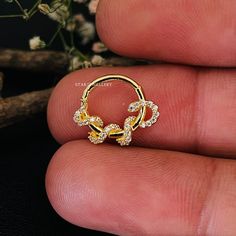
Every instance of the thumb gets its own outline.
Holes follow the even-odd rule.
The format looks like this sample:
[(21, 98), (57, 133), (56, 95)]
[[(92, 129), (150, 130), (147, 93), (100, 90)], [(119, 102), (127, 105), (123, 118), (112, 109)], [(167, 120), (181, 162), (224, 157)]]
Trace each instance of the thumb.
[(106, 144), (100, 145), (94, 145), (86, 141), (81, 140), (67, 143), (56, 152), (48, 168), (46, 179), (46, 187), (49, 198), (56, 211), (64, 218), (74, 224), (84, 227), (122, 235), (236, 235), (236, 161), (200, 157), (189, 154), (134, 147), (122, 148)]

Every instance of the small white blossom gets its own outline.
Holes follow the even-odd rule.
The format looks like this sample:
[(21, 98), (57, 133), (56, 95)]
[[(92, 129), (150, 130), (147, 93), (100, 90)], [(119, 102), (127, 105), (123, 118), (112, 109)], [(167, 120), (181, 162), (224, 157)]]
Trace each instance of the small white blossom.
[(89, 4), (88, 5), (89, 10), (91, 14), (95, 14), (96, 12), (99, 1), (100, 0), (91, 0)]
[(76, 23), (74, 19), (71, 19), (67, 21), (65, 29), (70, 32), (73, 32), (74, 31), (76, 27)]
[(71, 58), (69, 66), (69, 71), (73, 71), (82, 67), (83, 66), (83, 62), (80, 61), (79, 57), (75, 56)]
[(83, 68), (88, 68), (92, 67), (92, 63), (89, 61), (81, 61), (79, 57), (77, 56), (75, 56), (70, 59), (69, 67), (69, 71), (72, 71)]
[(74, 20), (80, 24), (82, 24), (86, 21), (83, 15), (81, 14), (78, 14), (74, 15)]
[(46, 15), (50, 13), (50, 8), (48, 4), (39, 4), (38, 7), (39, 11), (44, 14)]
[(84, 22), (83, 25), (82, 23), (78, 29), (78, 32), (79, 34), (82, 38), (82, 42), (80, 43), (85, 44), (86, 44), (94, 38), (95, 34), (95, 28), (93, 23), (89, 22)]
[(69, 10), (67, 5), (63, 4), (61, 1), (55, 0), (54, 0), (51, 5), (50, 12), (47, 14), (51, 19), (63, 24), (68, 18), (70, 14)]
[(46, 43), (42, 40), (41, 40), (39, 36), (35, 36), (29, 40), (29, 45), (31, 50), (35, 50), (44, 48), (46, 45)]
[(58, 22), (62, 24), (66, 23), (65, 22), (68, 18), (70, 14), (68, 7), (68, 6), (63, 3), (63, 1), (59, 0), (53, 0), (50, 6), (47, 4), (39, 4), (38, 7), (39, 11), (44, 14), (46, 15), (53, 20)]
[(99, 53), (104, 52), (108, 50), (105, 45), (101, 42), (95, 42), (92, 47), (92, 49), (95, 53)]
[(83, 64), (83, 68), (88, 68), (92, 67), (92, 63), (88, 61), (84, 61)]
[(99, 55), (94, 55), (91, 59), (92, 64), (95, 66), (99, 66), (103, 64), (104, 60), (104, 58)]

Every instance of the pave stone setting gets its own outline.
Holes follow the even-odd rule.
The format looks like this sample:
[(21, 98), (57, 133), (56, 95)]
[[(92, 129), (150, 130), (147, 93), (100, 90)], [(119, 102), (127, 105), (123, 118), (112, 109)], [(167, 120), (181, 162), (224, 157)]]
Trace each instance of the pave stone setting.
[[(122, 130), (118, 124), (112, 124), (106, 125), (103, 129), (104, 123), (100, 117), (96, 116), (92, 116), (88, 115), (87, 110), (87, 104), (81, 101), (81, 106), (74, 114), (73, 118), (74, 122), (81, 126), (87, 126), (95, 125), (101, 129), (99, 133), (93, 130), (89, 134), (88, 138), (92, 143), (97, 144), (103, 143), (108, 136), (113, 132), (121, 132)], [(143, 101), (136, 101), (131, 103), (128, 108), (128, 112), (137, 112), (143, 107), (147, 107), (151, 109), (152, 113), (151, 119), (146, 120), (142, 120), (139, 126), (143, 128), (149, 127), (156, 123), (158, 118), (160, 114), (158, 111), (158, 106), (151, 101), (141, 100)], [(133, 116), (129, 116), (129, 117), (125, 119), (124, 126), (123, 135), (115, 140), (122, 146), (128, 146), (132, 140), (132, 134), (133, 128), (132, 126), (135, 121), (137, 117)]]

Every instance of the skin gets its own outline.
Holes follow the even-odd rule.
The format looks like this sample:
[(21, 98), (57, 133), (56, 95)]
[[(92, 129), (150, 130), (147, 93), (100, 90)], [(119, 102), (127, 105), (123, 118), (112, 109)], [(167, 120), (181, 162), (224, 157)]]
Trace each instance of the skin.
[[(166, 64), (150, 66), (122, 68), (98, 68), (83, 70), (67, 75), (55, 88), (48, 105), (48, 123), (53, 136), (62, 146), (54, 155), (49, 165), (46, 177), (46, 187), (49, 199), (55, 210), (66, 220), (76, 225), (121, 235), (209, 235), (230, 236), (236, 235), (236, 81), (236, 69), (230, 68), (236, 66), (236, 2), (232, 0), (188, 0), (148, 0), (120, 0), (112, 1), (100, 0), (97, 12), (97, 27), (100, 37), (109, 48), (119, 54), (127, 56), (155, 60), (165, 60)], [(74, 84), (88, 82), (99, 76), (112, 73), (124, 74), (133, 78), (144, 88), (146, 99), (156, 102), (160, 108), (161, 115), (157, 123), (150, 128), (140, 129), (133, 133), (133, 142), (131, 147), (122, 148), (112, 142), (94, 146), (87, 139), (88, 127), (79, 128), (72, 121), (73, 112), (79, 107), (79, 100), (85, 87)], [(109, 87), (94, 90), (89, 101), (91, 114), (100, 114), (106, 123), (115, 122), (122, 126), (124, 118), (128, 116), (127, 109), (129, 103), (136, 100), (135, 93), (127, 86), (118, 82)]]

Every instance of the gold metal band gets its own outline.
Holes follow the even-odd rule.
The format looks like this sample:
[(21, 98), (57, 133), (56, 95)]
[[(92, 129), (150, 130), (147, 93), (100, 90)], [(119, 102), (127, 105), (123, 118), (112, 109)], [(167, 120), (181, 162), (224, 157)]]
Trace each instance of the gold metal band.
[[(103, 76), (98, 78), (89, 84), (84, 91), (82, 95), (81, 102), (81, 106), (75, 113), (73, 118), (76, 123), (80, 126), (89, 126), (91, 130), (88, 137), (91, 142), (95, 144), (102, 143), (107, 137), (116, 139), (117, 142), (122, 146), (129, 145), (132, 139), (132, 131), (136, 130), (139, 127), (145, 128), (150, 126), (156, 123), (158, 116), (159, 118), (158, 106), (151, 101), (146, 101), (145, 96), (143, 92), (141, 87), (134, 81), (127, 76), (119, 75), (115, 75), (114, 74)], [(99, 117), (90, 115), (88, 111), (88, 98), (93, 89), (98, 85), (108, 81), (113, 81), (117, 80), (125, 82), (131, 85), (135, 91), (138, 97), (137, 101), (131, 103), (128, 108), (128, 112), (135, 112), (139, 111), (138, 116), (130, 116), (126, 118), (124, 123), (124, 127), (122, 130), (119, 125), (115, 124), (111, 124), (104, 126), (102, 119)], [(149, 107), (152, 111), (152, 115), (150, 119), (145, 121), (146, 107)]]
[[(145, 101), (145, 96), (140, 86), (134, 81), (128, 77), (121, 75), (111, 75), (113, 74), (104, 76), (98, 78), (88, 85), (84, 91), (81, 99), (84, 104), (87, 104), (86, 115), (90, 117), (88, 110), (88, 99), (89, 95), (94, 88), (99, 84), (110, 81), (118, 80), (123, 81), (131, 85), (134, 89), (137, 95), (138, 95), (139, 101)], [(133, 131), (137, 129), (143, 120), (146, 114), (146, 106), (143, 106), (140, 110), (140, 111), (135, 121), (132, 125), (132, 129)], [(109, 135), (109, 138), (118, 138), (123, 136), (124, 132), (124, 130), (120, 131), (111, 131)], [(98, 133), (102, 132), (102, 128), (94, 124), (90, 124), (89, 127), (94, 131)]]

